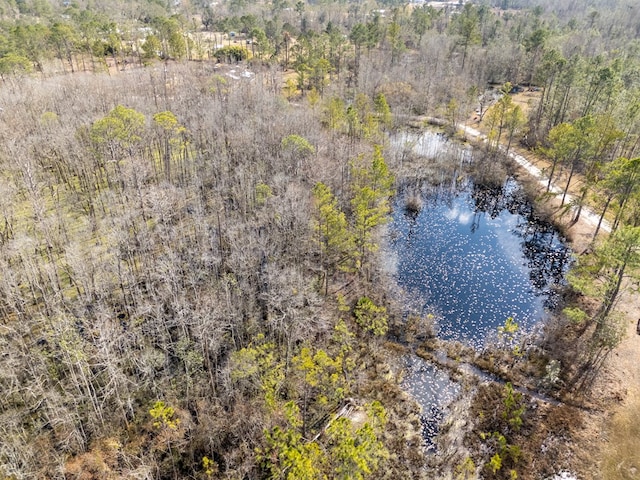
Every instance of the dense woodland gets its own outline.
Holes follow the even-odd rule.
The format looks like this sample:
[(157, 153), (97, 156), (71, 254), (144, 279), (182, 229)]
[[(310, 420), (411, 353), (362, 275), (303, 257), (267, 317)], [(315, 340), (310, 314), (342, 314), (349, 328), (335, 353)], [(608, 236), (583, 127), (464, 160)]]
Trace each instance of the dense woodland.
[[(401, 164), (390, 154), (386, 133), (421, 115), (440, 117), (454, 136), (456, 123), (476, 114), (489, 131), (489, 142), (478, 150), (475, 162), (481, 171), (503, 156), (498, 146), (523, 146), (549, 158), (549, 186), (561, 177), (563, 190), (576, 192), (574, 222), (587, 204), (611, 223), (614, 233), (594, 232), (594, 244), (570, 273), (564, 308), (531, 352), (513, 349), (492, 354), (493, 370), (517, 364), (535, 387), (558, 399), (587, 395), (595, 372), (620, 339), (619, 317), (615, 309), (620, 292), (640, 262), (640, 7), (632, 1), (559, 2), (506, 0), (445, 7), (393, 2), (203, 2), (2, 0), (0, 4), (0, 217), (0, 473), (4, 479), (219, 478), (235, 479), (502, 478), (546, 478), (558, 467), (578, 469), (558, 438), (552, 449), (539, 420), (511, 385), (480, 389), (481, 401), (470, 406), (481, 434), (461, 435), (457, 452), (426, 461), (416, 407), (401, 389), (400, 346), (394, 340), (428, 337), (429, 319), (404, 318), (378, 262), (380, 227), (387, 221), (396, 185), (425, 172), (422, 163)], [(523, 87), (540, 93), (526, 111), (512, 101), (511, 94)], [(561, 423), (572, 418), (564, 411), (547, 413)]]

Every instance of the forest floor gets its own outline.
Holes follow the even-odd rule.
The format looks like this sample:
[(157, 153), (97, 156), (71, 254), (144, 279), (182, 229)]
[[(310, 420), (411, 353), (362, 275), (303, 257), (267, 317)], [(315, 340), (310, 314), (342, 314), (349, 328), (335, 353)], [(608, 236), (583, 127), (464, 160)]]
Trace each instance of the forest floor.
[[(624, 316), (626, 334), (623, 340), (608, 357), (590, 392), (590, 402), (595, 408), (585, 412), (582, 425), (574, 434), (573, 454), (576, 460), (575, 465), (581, 465), (580, 474), (588, 479), (614, 480), (619, 479), (640, 479), (640, 337), (636, 332), (636, 326), (640, 313), (640, 295), (628, 285), (619, 300), (618, 309)], [(583, 215), (577, 223), (570, 226), (571, 215), (566, 214), (560, 205), (561, 201), (558, 195), (550, 200), (550, 207), (554, 213), (555, 221), (564, 226), (570, 245), (574, 252), (583, 252), (591, 243), (595, 225)], [(550, 164), (534, 152), (516, 146), (511, 148), (543, 172), (548, 170)], [(526, 111), (539, 96), (539, 92), (524, 92), (512, 96), (513, 100)], [(472, 119), (465, 125), (486, 134), (483, 124)], [(581, 179), (577, 178), (569, 188), (569, 193), (578, 194)], [(556, 181), (560, 185), (564, 185), (567, 179), (560, 174)], [(540, 194), (544, 194), (544, 187), (539, 185)], [(531, 175), (523, 170), (523, 176)], [(600, 235), (607, 235), (601, 230)]]

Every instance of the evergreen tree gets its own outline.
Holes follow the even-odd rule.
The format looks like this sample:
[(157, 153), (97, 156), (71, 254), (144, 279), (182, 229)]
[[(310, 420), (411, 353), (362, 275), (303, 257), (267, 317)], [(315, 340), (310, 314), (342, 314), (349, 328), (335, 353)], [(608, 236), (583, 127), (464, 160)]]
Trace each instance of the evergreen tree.
[(352, 164), (351, 173), (352, 180), (351, 187), (352, 226), (356, 250), (356, 268), (361, 269), (368, 261), (368, 254), (377, 250), (378, 246), (373, 236), (375, 228), (387, 222), (389, 218), (390, 207), (389, 200), (393, 192), (394, 177), (389, 171), (384, 159), (381, 146), (375, 146), (371, 163), (366, 162), (362, 156)]

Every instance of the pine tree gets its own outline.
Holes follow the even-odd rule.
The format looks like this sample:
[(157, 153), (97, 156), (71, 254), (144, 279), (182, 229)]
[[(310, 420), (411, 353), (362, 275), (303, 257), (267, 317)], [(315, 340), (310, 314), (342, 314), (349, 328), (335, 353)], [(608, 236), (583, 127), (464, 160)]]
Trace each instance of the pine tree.
[(352, 258), (354, 254), (354, 236), (349, 232), (347, 220), (345, 214), (339, 209), (337, 200), (328, 186), (320, 182), (314, 187), (313, 193), (316, 204), (317, 214), (314, 226), (322, 256), (321, 261), (325, 277), (324, 284), (325, 295), (327, 293), (330, 277), (338, 270), (349, 271), (352, 267)]
[(375, 228), (389, 221), (390, 206), (389, 199), (393, 193), (394, 177), (389, 171), (384, 159), (381, 147), (376, 145), (371, 163), (367, 165), (362, 157), (352, 165), (351, 174), (353, 180), (351, 185), (352, 195), (351, 205), (352, 209), (352, 225), (356, 250), (356, 266), (359, 270), (367, 261), (368, 254), (376, 251), (378, 246), (373, 236)]

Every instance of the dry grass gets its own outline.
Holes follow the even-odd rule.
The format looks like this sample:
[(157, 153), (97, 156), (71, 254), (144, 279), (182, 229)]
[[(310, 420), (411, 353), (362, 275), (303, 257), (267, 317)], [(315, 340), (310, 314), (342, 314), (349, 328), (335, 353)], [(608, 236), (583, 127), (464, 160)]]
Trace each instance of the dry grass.
[(634, 388), (634, 391), (629, 391), (627, 401), (627, 408), (618, 409), (611, 422), (607, 447), (603, 452), (602, 469), (602, 478), (609, 480), (623, 480), (640, 479), (640, 391)]

